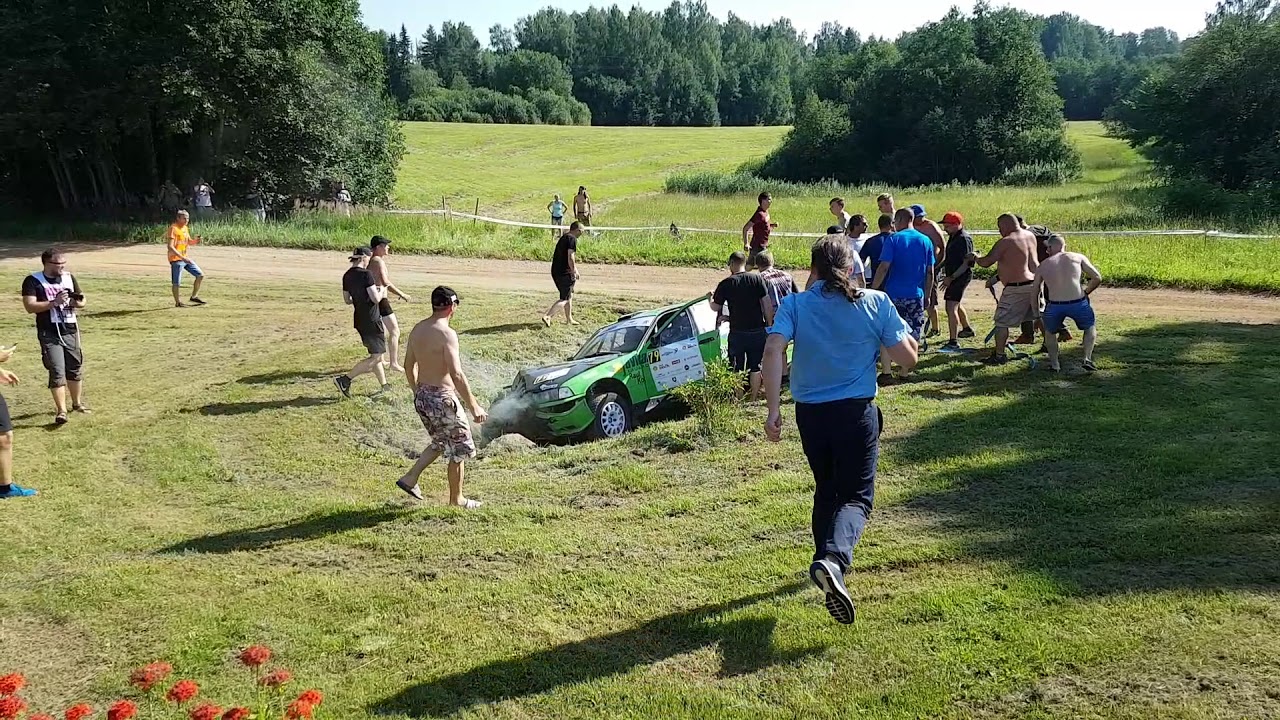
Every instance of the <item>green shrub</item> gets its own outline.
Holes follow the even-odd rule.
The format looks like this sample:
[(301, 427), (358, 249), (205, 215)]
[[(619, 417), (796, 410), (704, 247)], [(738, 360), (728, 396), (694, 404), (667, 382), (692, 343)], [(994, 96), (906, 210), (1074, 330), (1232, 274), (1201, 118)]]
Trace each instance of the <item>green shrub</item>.
[(734, 418), (738, 410), (738, 396), (744, 386), (745, 374), (733, 372), (723, 360), (707, 364), (705, 377), (701, 380), (676, 388), (671, 392), (672, 396), (689, 407), (696, 419), (699, 434), (711, 441), (726, 434), (732, 428)]
[(1063, 162), (1046, 162), (1024, 163), (1016, 165), (1006, 170), (999, 180), (999, 184), (1009, 186), (1023, 186), (1021, 187), (1059, 185), (1079, 179), (1083, 174), (1079, 162), (1061, 161)]

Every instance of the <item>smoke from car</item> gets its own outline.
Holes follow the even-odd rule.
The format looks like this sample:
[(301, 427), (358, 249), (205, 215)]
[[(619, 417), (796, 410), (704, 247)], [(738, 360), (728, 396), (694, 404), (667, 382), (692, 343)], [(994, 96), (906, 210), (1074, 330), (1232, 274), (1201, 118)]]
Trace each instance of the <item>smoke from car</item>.
[(520, 419), (534, 410), (536, 403), (532, 395), (521, 393), (509, 393), (501, 397), (488, 408), (489, 419), (482, 427), (480, 445), (482, 447), (503, 434), (505, 429), (517, 424)]

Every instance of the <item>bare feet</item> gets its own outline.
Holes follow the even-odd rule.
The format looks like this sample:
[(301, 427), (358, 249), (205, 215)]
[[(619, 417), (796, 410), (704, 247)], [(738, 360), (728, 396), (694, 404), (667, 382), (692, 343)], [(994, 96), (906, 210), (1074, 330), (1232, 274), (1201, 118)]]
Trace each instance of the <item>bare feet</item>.
[(572, 326), (576, 326), (580, 325), (580, 322), (576, 321), (577, 320), (570, 319), (569, 321), (568, 319), (568, 324)]
[(402, 365), (396, 364), (389, 365), (390, 369), (398, 373), (402, 373), (406, 370)]

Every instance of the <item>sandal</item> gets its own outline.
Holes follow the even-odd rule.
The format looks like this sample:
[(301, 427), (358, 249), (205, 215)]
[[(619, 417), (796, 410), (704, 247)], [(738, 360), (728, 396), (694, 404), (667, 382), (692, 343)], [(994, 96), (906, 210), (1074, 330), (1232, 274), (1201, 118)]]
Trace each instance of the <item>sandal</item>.
[(73, 405), (72, 411), (87, 415), (92, 414), (92, 412), (84, 403), (79, 405)]
[(409, 486), (403, 483), (403, 480), (397, 480), (395, 483), (396, 486), (415, 499), (420, 501), (424, 500), (424, 496), (422, 494), (418, 485)]
[(67, 424), (69, 421), (67, 414), (65, 413), (59, 413), (55, 416), (54, 423), (59, 426)]

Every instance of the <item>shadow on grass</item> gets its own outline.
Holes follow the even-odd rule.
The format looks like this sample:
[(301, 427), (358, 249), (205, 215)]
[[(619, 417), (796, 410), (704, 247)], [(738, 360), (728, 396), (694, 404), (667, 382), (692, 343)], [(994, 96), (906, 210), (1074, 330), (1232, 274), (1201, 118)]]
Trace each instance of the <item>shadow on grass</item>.
[(544, 693), (566, 685), (574, 685), (629, 672), (634, 668), (717, 645), (722, 656), (722, 678), (751, 673), (773, 665), (792, 663), (824, 651), (822, 646), (783, 651), (774, 647), (772, 640), (776, 619), (757, 616), (723, 620), (724, 615), (760, 603), (792, 595), (809, 587), (805, 583), (793, 583), (773, 590), (657, 618), (635, 628), (559, 646), (520, 657), (497, 661), (409, 688), (369, 708), (374, 714), (403, 714), (414, 718), (453, 714), (476, 705)]
[(400, 508), (385, 507), (373, 509), (349, 510), (333, 513), (307, 516), (293, 521), (225, 532), (192, 539), (161, 549), (160, 553), (176, 554), (187, 553), (222, 554), (240, 551), (258, 551), (289, 543), (305, 541), (358, 529), (368, 529), (399, 518), (410, 511)]
[(243, 377), (237, 380), (238, 384), (262, 385), (286, 383), (297, 380), (326, 379), (339, 375), (343, 371), (325, 372), (320, 372), (308, 370), (293, 370), (289, 371), (280, 371)]
[(509, 333), (524, 330), (543, 328), (542, 324), (538, 322), (526, 322), (524, 323), (512, 323), (500, 325), (474, 328), (459, 330), (458, 335), (477, 336), (482, 336)]
[(136, 309), (126, 309), (87, 313), (88, 316), (95, 319), (109, 319), (132, 316), (138, 314), (143, 314), (164, 311), (174, 309), (170, 306), (160, 307)]
[(906, 466), (929, 466), (931, 488), (905, 502), (906, 506), (929, 514), (941, 528), (960, 537), (973, 555), (1015, 564), (1059, 582), (1065, 593), (1092, 594), (1183, 588), (1275, 590), (1280, 584), (1280, 436), (1280, 352), (1280, 326), (1200, 323), (1155, 326), (1100, 340), (1101, 372), (1095, 375), (1073, 374), (1079, 364), (1078, 343), (1068, 344), (1063, 373), (974, 371), (963, 364), (926, 373), (949, 386), (901, 387), (898, 392), (934, 399), (989, 398), (985, 409), (950, 411), (885, 446)]
[(229, 403), (216, 403), (203, 406), (197, 410), (200, 414), (208, 416), (219, 416), (247, 414), (271, 410), (308, 408), (333, 404), (338, 402), (339, 398), (329, 397), (300, 397), (287, 400), (264, 401)]

